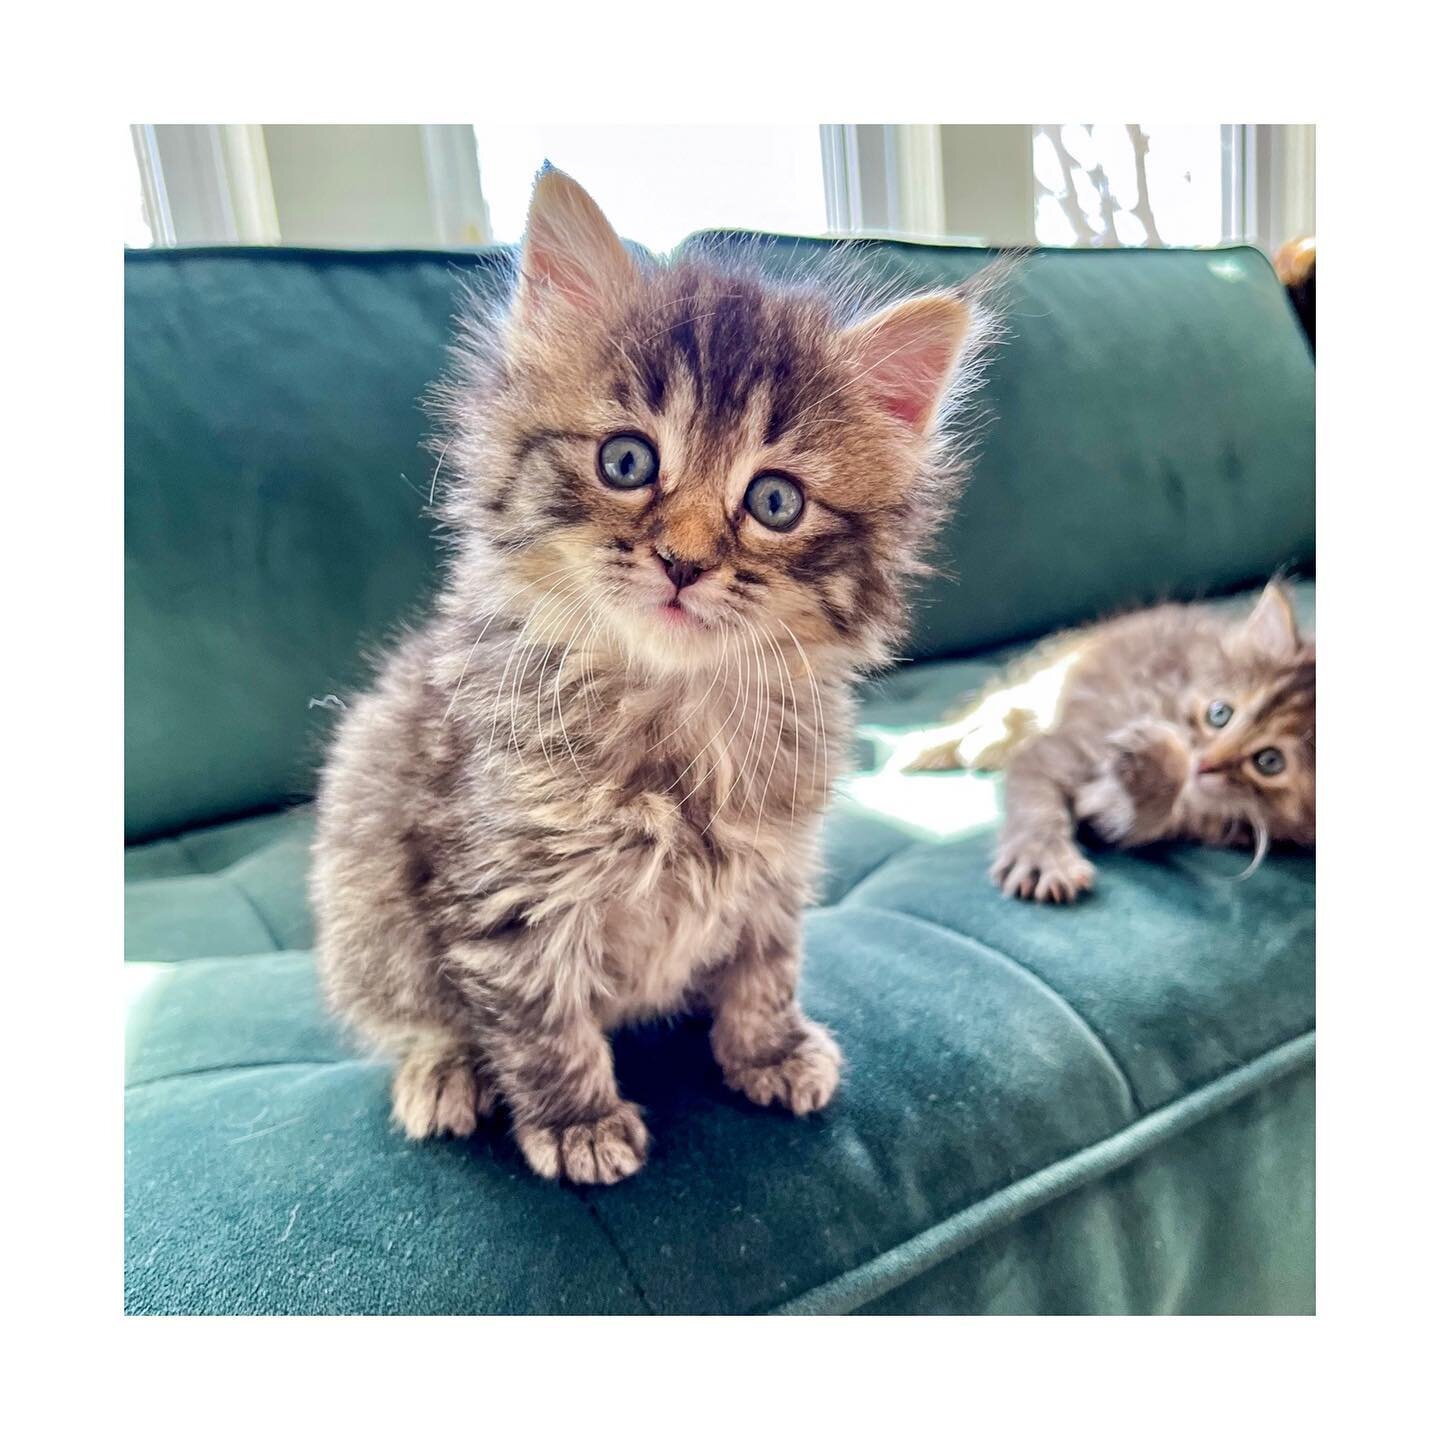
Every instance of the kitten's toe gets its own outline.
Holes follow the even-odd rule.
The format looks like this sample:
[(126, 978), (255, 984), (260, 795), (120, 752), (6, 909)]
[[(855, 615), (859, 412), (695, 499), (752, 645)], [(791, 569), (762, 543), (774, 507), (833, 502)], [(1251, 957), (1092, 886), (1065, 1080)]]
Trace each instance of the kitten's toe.
[(1034, 898), (1041, 903), (1074, 903), (1082, 893), (1093, 889), (1094, 875), (1093, 865), (1077, 854), (1073, 858), (1040, 873), (1036, 883)]
[(476, 1068), (474, 1055), (453, 1049), (421, 1047), (406, 1055), (392, 1082), (393, 1119), (409, 1139), (418, 1140), (446, 1134), (464, 1138), (474, 1132), (478, 1118), (491, 1114), (498, 1098), (492, 1085)]
[(806, 1115), (827, 1105), (837, 1088), (840, 1076), (841, 1054), (834, 1040), (824, 1028), (808, 1021), (793, 1048), (779, 1059), (762, 1064), (732, 1065), (724, 1071), (724, 1078), (729, 1087), (743, 1093), (755, 1104), (765, 1106), (777, 1102), (797, 1115)]
[(567, 1125), (544, 1126), (526, 1125), (517, 1127), (516, 1140), (534, 1172), (548, 1179), (563, 1178), (578, 1184), (613, 1184), (636, 1173), (644, 1164), (649, 1138), (637, 1107), (624, 1101), (617, 1108), (599, 1119)]
[(1073, 903), (1083, 893), (1094, 888), (1094, 866), (1071, 844), (1042, 843), (1037, 845), (1016, 845), (1003, 849), (990, 869), (991, 878), (1007, 897), (1032, 899), (1039, 903)]

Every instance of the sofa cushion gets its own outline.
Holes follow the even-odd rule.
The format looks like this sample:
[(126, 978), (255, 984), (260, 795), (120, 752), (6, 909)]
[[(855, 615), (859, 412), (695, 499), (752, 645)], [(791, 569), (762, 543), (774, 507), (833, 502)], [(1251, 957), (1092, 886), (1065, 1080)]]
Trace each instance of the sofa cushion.
[[(955, 655), (1035, 635), (1108, 610), (1169, 598), (1192, 599), (1263, 579), (1277, 567), (1314, 568), (1315, 359), (1266, 255), (1249, 247), (1220, 250), (1037, 249), (1024, 255), (992, 296), (1002, 332), (965, 425), (973, 467), (967, 488), (937, 542), (938, 574), (922, 589), (907, 654), (919, 658)], [(852, 281), (864, 274), (879, 293), (896, 294), (965, 282), (996, 260), (997, 252), (975, 247), (858, 239), (845, 244), (843, 274)], [(783, 276), (835, 269), (835, 241), (712, 233), (686, 243), (712, 250), (741, 251)]]
[[(427, 500), (434, 466), (418, 444), (426, 427), (418, 399), (440, 372), (463, 273), (451, 259), (428, 253), (317, 252), (254, 248), (127, 251), (125, 273), (125, 383), (126, 833), (132, 840), (310, 794), (322, 705), (367, 673), (363, 647), (379, 645), (430, 591), (435, 558)], [(465, 255), (463, 274), (477, 290), (498, 282), (503, 254)]]
[[(420, 447), (426, 426), (417, 398), (439, 374), (464, 288), (493, 293), (508, 269), (507, 253), (336, 252), (254, 248), (132, 252), (126, 255), (126, 838), (136, 841), (309, 796), (330, 701), (365, 677), (365, 655), (423, 607), (433, 582), (436, 555), (428, 506), (435, 461)], [(979, 404), (973, 478), (937, 549), (941, 574), (923, 590), (910, 653), (921, 658), (960, 654), (1162, 594), (1217, 594), (1287, 564), (1306, 570), (1313, 559), (1314, 363), (1279, 283), (1257, 251), (1037, 252), (1026, 259), (1004, 291), (1005, 343), (995, 349)], [(989, 250), (868, 241), (849, 245), (768, 237), (756, 254), (787, 271), (833, 257), (895, 290), (959, 282), (996, 257)]]
[[(1244, 857), (1190, 847), (1099, 857), (1097, 894), (1070, 910), (1003, 899), (984, 878), (998, 800), (993, 776), (885, 776), (872, 766), (846, 778), (827, 822), (824, 902), (807, 917), (806, 1005), (841, 1038), (848, 1069), (833, 1107), (805, 1121), (756, 1109), (722, 1087), (698, 1020), (638, 1029), (616, 1037), (621, 1087), (648, 1110), (655, 1146), (646, 1170), (613, 1190), (568, 1189), (536, 1179), (497, 1122), (469, 1141), (408, 1145), (388, 1125), (387, 1066), (355, 1050), (323, 1012), (310, 955), (303, 883), (311, 817), (305, 808), (188, 833), (127, 852), (127, 1308), (134, 1313), (697, 1313), (746, 1311), (1305, 1310), (1313, 1306), (1313, 860), (1275, 854), (1246, 882), (1234, 879)], [(997, 657), (902, 668), (871, 689), (861, 714), (875, 765), (898, 735), (937, 719), (960, 692), (992, 674)]]

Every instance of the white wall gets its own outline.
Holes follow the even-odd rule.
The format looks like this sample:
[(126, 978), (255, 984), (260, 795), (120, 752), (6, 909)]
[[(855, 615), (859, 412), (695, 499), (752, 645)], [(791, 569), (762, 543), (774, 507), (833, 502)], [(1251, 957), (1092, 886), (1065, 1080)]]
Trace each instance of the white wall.
[(1002, 245), (1026, 245), (1034, 243), (1033, 127), (1026, 125), (945, 125), (939, 126), (947, 234)]
[(263, 131), (280, 232), (286, 245), (430, 247), (440, 243), (429, 191), (422, 133), (420, 125), (265, 125)]

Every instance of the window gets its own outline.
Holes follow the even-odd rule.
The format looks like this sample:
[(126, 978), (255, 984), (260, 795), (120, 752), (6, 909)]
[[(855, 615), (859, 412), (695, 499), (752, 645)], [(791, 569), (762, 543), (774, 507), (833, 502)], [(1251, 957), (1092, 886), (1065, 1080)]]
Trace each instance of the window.
[(329, 246), (461, 247), (519, 240), (536, 173), (547, 158), (589, 188), (622, 235), (663, 253), (697, 230), (721, 227), (804, 234), (887, 234), (1006, 246), (1190, 246), (1251, 241), (1271, 253), (1287, 240), (1314, 234), (1315, 138), (1314, 126), (1064, 124), (1056, 125), (533, 126), (409, 125), (136, 125), (124, 229), (127, 245), (274, 243)]
[(121, 160), (125, 167), (126, 185), (125, 189), (124, 244), (127, 248), (149, 248), (155, 244), (155, 236), (150, 217), (151, 202), (147, 198), (143, 169), (133, 135), (127, 140), (128, 160)]
[(1224, 174), (1224, 127), (1099, 124), (1037, 125), (1034, 136), (1035, 232), (1038, 243), (1062, 246), (1210, 246), (1240, 237), (1227, 231)]
[(622, 235), (658, 251), (668, 251), (695, 230), (720, 227), (821, 234), (827, 226), (820, 129), (816, 126), (624, 126), (475, 127), (476, 148), (493, 239), (511, 243), (520, 237), (535, 175), (545, 159), (581, 180)]

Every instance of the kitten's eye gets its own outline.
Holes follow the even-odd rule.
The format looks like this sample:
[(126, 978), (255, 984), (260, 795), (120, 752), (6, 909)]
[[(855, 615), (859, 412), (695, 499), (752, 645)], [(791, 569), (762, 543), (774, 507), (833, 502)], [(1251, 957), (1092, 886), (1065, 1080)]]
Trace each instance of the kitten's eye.
[(798, 519), (804, 507), (804, 497), (799, 485), (789, 478), (779, 474), (770, 473), (757, 476), (747, 489), (744, 504), (750, 514), (769, 529), (782, 530), (790, 528)]
[(1211, 726), (1218, 729), (1224, 727), (1233, 716), (1233, 707), (1224, 701), (1218, 700), (1211, 703), (1208, 708), (1206, 718)]
[(630, 490), (639, 488), (652, 482), (658, 474), (658, 454), (650, 442), (639, 436), (631, 434), (619, 434), (607, 439), (601, 446), (598, 453), (599, 472), (605, 483), (615, 488)]
[(1253, 757), (1253, 762), (1257, 770), (1262, 774), (1268, 776), (1273, 776), (1283, 772), (1286, 767), (1285, 757), (1280, 749), (1273, 747), (1267, 747), (1257, 752)]

